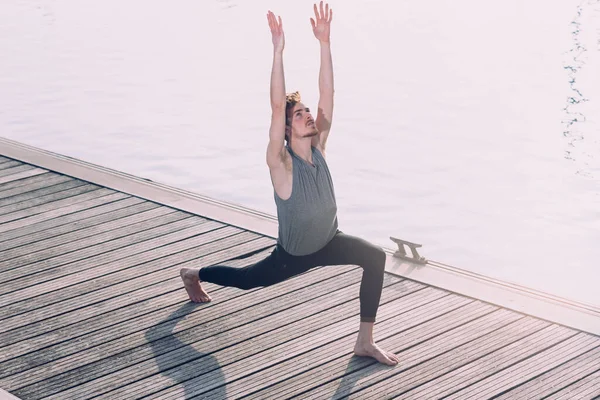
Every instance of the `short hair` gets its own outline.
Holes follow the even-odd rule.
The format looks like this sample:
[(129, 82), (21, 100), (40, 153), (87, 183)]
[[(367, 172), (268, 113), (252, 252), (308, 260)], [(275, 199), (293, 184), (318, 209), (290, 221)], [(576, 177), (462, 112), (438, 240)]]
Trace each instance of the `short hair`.
[[(295, 91), (295, 92), (287, 94), (286, 97), (286, 109), (285, 113), (286, 117), (285, 119), (286, 123), (286, 127), (291, 125), (291, 118), (290, 114), (294, 107), (297, 103), (301, 102), (301, 96), (299, 92), (300, 91)], [(287, 135), (285, 135), (285, 141), (289, 143)]]
[(301, 96), (300, 94), (297, 90), (296, 92), (290, 93), (286, 95), (286, 125), (292, 126), (291, 125), (291, 117), (289, 114), (297, 103), (301, 102)]

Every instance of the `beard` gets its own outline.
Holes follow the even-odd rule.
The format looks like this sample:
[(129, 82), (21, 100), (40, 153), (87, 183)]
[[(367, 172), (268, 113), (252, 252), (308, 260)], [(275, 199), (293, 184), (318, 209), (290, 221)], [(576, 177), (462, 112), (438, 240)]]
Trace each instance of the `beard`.
[(319, 133), (316, 127), (311, 130), (310, 130), (303, 135), (303, 137), (313, 137), (317, 135)]

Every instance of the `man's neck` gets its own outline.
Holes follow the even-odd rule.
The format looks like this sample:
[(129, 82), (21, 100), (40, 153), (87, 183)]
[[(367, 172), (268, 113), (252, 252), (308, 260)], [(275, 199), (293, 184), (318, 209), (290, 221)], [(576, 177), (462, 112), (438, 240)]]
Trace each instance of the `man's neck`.
[(291, 143), (291, 148), (295, 154), (299, 157), (312, 164), (313, 162), (312, 155), (311, 138), (305, 138), (307, 139), (296, 140)]

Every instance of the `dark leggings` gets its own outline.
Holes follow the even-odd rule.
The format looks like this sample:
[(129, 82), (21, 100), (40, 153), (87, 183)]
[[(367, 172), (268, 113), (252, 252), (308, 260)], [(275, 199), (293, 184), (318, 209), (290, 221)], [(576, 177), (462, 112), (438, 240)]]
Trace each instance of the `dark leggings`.
[(264, 259), (252, 265), (242, 268), (238, 268), (220, 265), (209, 266), (200, 269), (199, 276), (201, 281), (209, 282), (224, 286), (231, 286), (246, 290), (258, 287), (270, 286), (319, 266), (348, 265), (359, 265), (363, 270), (359, 295), (360, 301), (360, 316), (362, 322), (375, 322), (382, 290), (386, 256), (382, 249), (360, 238), (344, 234), (339, 229), (333, 239), (322, 249), (312, 254), (304, 256), (294, 256), (289, 254), (279, 245)]

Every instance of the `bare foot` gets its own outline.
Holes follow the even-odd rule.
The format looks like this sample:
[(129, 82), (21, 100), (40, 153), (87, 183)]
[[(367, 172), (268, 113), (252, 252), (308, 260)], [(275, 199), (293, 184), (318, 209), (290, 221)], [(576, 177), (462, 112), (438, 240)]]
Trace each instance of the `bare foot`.
[(358, 356), (365, 356), (375, 358), (379, 362), (384, 364), (393, 366), (398, 364), (399, 360), (397, 356), (390, 352), (385, 351), (375, 344), (374, 343), (362, 344), (357, 343), (354, 349), (354, 353)]
[(184, 285), (189, 297), (192, 302), (201, 303), (210, 302), (212, 299), (201, 286), (198, 273), (198, 269), (182, 268), (180, 271), (180, 275), (183, 281)]

